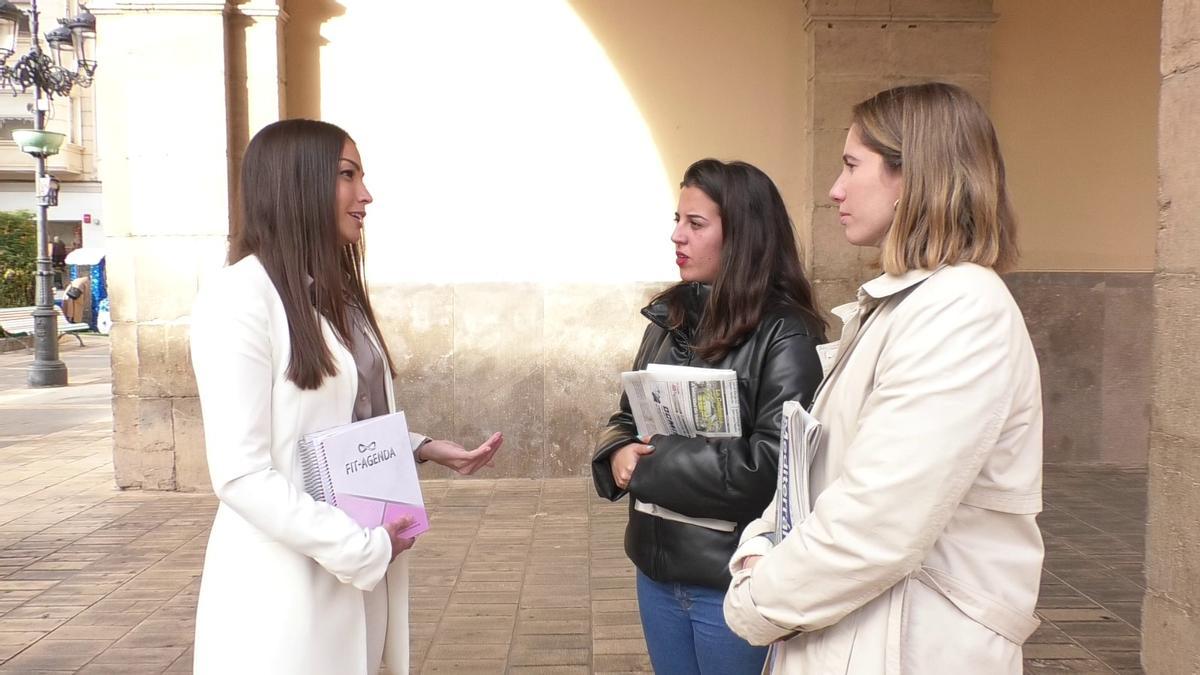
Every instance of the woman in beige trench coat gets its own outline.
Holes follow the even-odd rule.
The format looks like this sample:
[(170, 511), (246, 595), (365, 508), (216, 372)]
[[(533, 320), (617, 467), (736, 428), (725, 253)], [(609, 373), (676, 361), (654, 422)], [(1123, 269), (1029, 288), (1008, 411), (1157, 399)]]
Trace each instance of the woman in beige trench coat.
[(775, 503), (747, 528), (730, 565), (733, 579), (725, 601), (725, 616), (732, 629), (754, 644), (773, 644), (773, 672), (804, 674), (943, 673), (1020, 674), (1023, 642), (1032, 631), (1044, 547), (1034, 518), (1041, 508), (1042, 411), (1038, 366), (1021, 313), (998, 274), (1016, 261), (1015, 229), (1005, 187), (1003, 162), (992, 126), (981, 106), (959, 87), (937, 83), (902, 87), (883, 92), (855, 106), (843, 156), (844, 168), (830, 192), (848, 241), (857, 246), (880, 246), (883, 275), (861, 286), (811, 413), (825, 426), (810, 473), (811, 512), (783, 538), (776, 536)]

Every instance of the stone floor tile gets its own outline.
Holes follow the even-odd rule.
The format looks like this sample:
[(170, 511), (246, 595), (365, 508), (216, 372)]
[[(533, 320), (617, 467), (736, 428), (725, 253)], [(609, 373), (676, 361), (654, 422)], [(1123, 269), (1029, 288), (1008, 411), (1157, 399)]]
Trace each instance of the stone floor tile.
[[(485, 629), (460, 632), (453, 632), (449, 630), (437, 630), (437, 625), (431, 630), (427, 637), (441, 644), (449, 645), (464, 644), (499, 645), (507, 646), (513, 641), (513, 629)], [(414, 640), (420, 635), (410, 628), (410, 635)]]
[(0, 632), (49, 632), (66, 623), (66, 619), (43, 619), (31, 618), (27, 619), (2, 617), (0, 620)]
[(102, 652), (112, 644), (110, 640), (57, 640), (47, 637), (35, 643), (5, 663), (3, 668), (10, 669), (29, 670), (46, 669), (69, 670), (79, 669)]
[(1055, 622), (1070, 621), (1111, 621), (1116, 620), (1116, 615), (1098, 606), (1094, 608), (1076, 609), (1041, 609), (1037, 612), (1043, 619)]
[(584, 633), (554, 635), (540, 634), (518, 634), (512, 638), (512, 649), (588, 649), (591, 644), (591, 637)]
[(646, 648), (643, 638), (640, 636), (636, 638), (618, 639), (597, 639), (592, 642), (593, 653), (598, 655), (621, 654), (640, 654), (645, 652)]
[(565, 620), (519, 620), (516, 627), (516, 634), (559, 635), (568, 635), (586, 633), (589, 627), (589, 621), (585, 619), (569, 619)]
[(84, 666), (81, 670), (77, 671), (78, 675), (162, 675), (165, 671), (158, 665), (118, 663), (93, 663)]
[(515, 666), (545, 666), (568, 665), (588, 665), (591, 655), (590, 650), (586, 648), (572, 649), (529, 649), (514, 645), (508, 657), (508, 663)]
[(593, 660), (593, 669), (597, 671), (613, 671), (620, 672), (643, 671), (651, 671), (648, 654), (607, 654), (605, 655), (594, 655)]
[(453, 660), (444, 660), (426, 659), (424, 663), (419, 670), (419, 673), (443, 673), (457, 675), (502, 675), (506, 669), (506, 660), (500, 659), (486, 661), (457, 659)]
[(41, 668), (28, 669), (20, 667), (11, 667), (11, 665), (5, 664), (0, 666), (0, 674), (5, 675), (69, 675), (74, 673), (78, 673), (78, 670), (63, 670), (59, 669), (53, 670), (49, 670)]
[(1062, 659), (1072, 659), (1089, 658), (1092, 654), (1077, 644), (1072, 643), (1050, 644), (1038, 644), (1026, 644), (1023, 649), (1023, 655), (1025, 659), (1049, 660)]
[(519, 606), (515, 603), (509, 604), (483, 604), (459, 601), (451, 603), (445, 607), (443, 614), (448, 617), (515, 617)]
[[(105, 625), (74, 625), (69, 623), (56, 628), (53, 634), (56, 639), (108, 640), (115, 641), (125, 635), (131, 628), (127, 626)], [(7, 634), (8, 633), (0, 633), (0, 641)]]
[(1102, 651), (1109, 652), (1131, 652), (1139, 655), (1141, 646), (1141, 635), (1125, 635), (1123, 636), (1079, 636), (1074, 639), (1085, 648), (1097, 654)]

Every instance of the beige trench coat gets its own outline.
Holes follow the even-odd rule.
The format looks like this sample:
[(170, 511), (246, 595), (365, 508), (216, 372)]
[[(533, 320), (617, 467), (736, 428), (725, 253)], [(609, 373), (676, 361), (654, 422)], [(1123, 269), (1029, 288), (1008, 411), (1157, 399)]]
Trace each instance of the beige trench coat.
[[(358, 381), (355, 361), (325, 320), (321, 324), (339, 371), (314, 390), (301, 390), (285, 376), (290, 357), (290, 334), (281, 299), (257, 257), (249, 256), (210, 275), (197, 298), (191, 320), (191, 353), (202, 407), (208, 467), (219, 503), (207, 547), (196, 616), (194, 672), (198, 675), (377, 675), (380, 656), (368, 653), (368, 630), (384, 625), (384, 656), (393, 675), (408, 673), (408, 602), (407, 553), (390, 562), (391, 544), (383, 528), (364, 529), (338, 509), (305, 494), (296, 446), (302, 434), (350, 422)], [(396, 409), (390, 377), (387, 386), (389, 408)]]
[[(885, 275), (864, 284), (812, 410), (825, 429), (811, 469), (812, 513), (778, 545), (773, 545), (775, 503), (747, 528), (730, 566), (734, 576), (725, 603), (725, 616), (732, 629), (756, 645), (777, 642), (775, 672), (794, 674), (1021, 674), (1023, 642), (1038, 624), (1034, 617), (1044, 546), (1034, 517), (1041, 511), (1042, 409), (1038, 364), (1021, 314), (1002, 280), (990, 269), (963, 263), (934, 271), (918, 270), (899, 277)], [(743, 558), (766, 554), (752, 570), (742, 570)]]

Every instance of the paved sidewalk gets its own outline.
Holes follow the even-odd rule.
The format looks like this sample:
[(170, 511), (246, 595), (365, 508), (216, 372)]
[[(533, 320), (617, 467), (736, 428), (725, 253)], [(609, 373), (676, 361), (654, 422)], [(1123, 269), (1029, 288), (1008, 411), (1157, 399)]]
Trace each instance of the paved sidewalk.
[[(86, 349), (62, 344), (73, 385), (64, 389), (25, 390), (24, 369), (31, 357), (22, 353), (0, 355), (0, 673), (189, 673), (195, 602), (205, 542), (215, 505), (212, 495), (122, 492), (113, 488), (107, 345), (103, 338), (85, 336)], [(416, 544), (412, 566), (412, 664), (414, 673), (650, 673), (637, 614), (632, 568), (621, 548), (626, 505), (601, 502), (586, 479), (428, 481), (423, 484), (434, 528)], [(1046, 621), (1026, 647), (1026, 672), (1137, 673), (1146, 474), (1136, 471), (1049, 469), (1046, 478), (1047, 511), (1040, 517), (1048, 546), (1040, 612)]]

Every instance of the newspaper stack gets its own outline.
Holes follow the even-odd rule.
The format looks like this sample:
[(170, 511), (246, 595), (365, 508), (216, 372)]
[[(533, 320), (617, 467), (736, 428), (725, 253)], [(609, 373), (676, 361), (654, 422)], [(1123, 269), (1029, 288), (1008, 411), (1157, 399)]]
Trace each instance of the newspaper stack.
[(809, 475), (811, 464), (821, 438), (822, 428), (821, 423), (804, 409), (798, 401), (786, 401), (783, 406), (783, 416), (781, 428), (776, 508), (776, 541), (781, 542), (793, 528), (801, 524), (811, 509), (809, 489)]
[(738, 384), (736, 371), (691, 367), (650, 364), (645, 371), (622, 372), (622, 382), (640, 436), (661, 435), (675, 435), (687, 437), (703, 436), (720, 438), (741, 436), (741, 424), (738, 397)]

